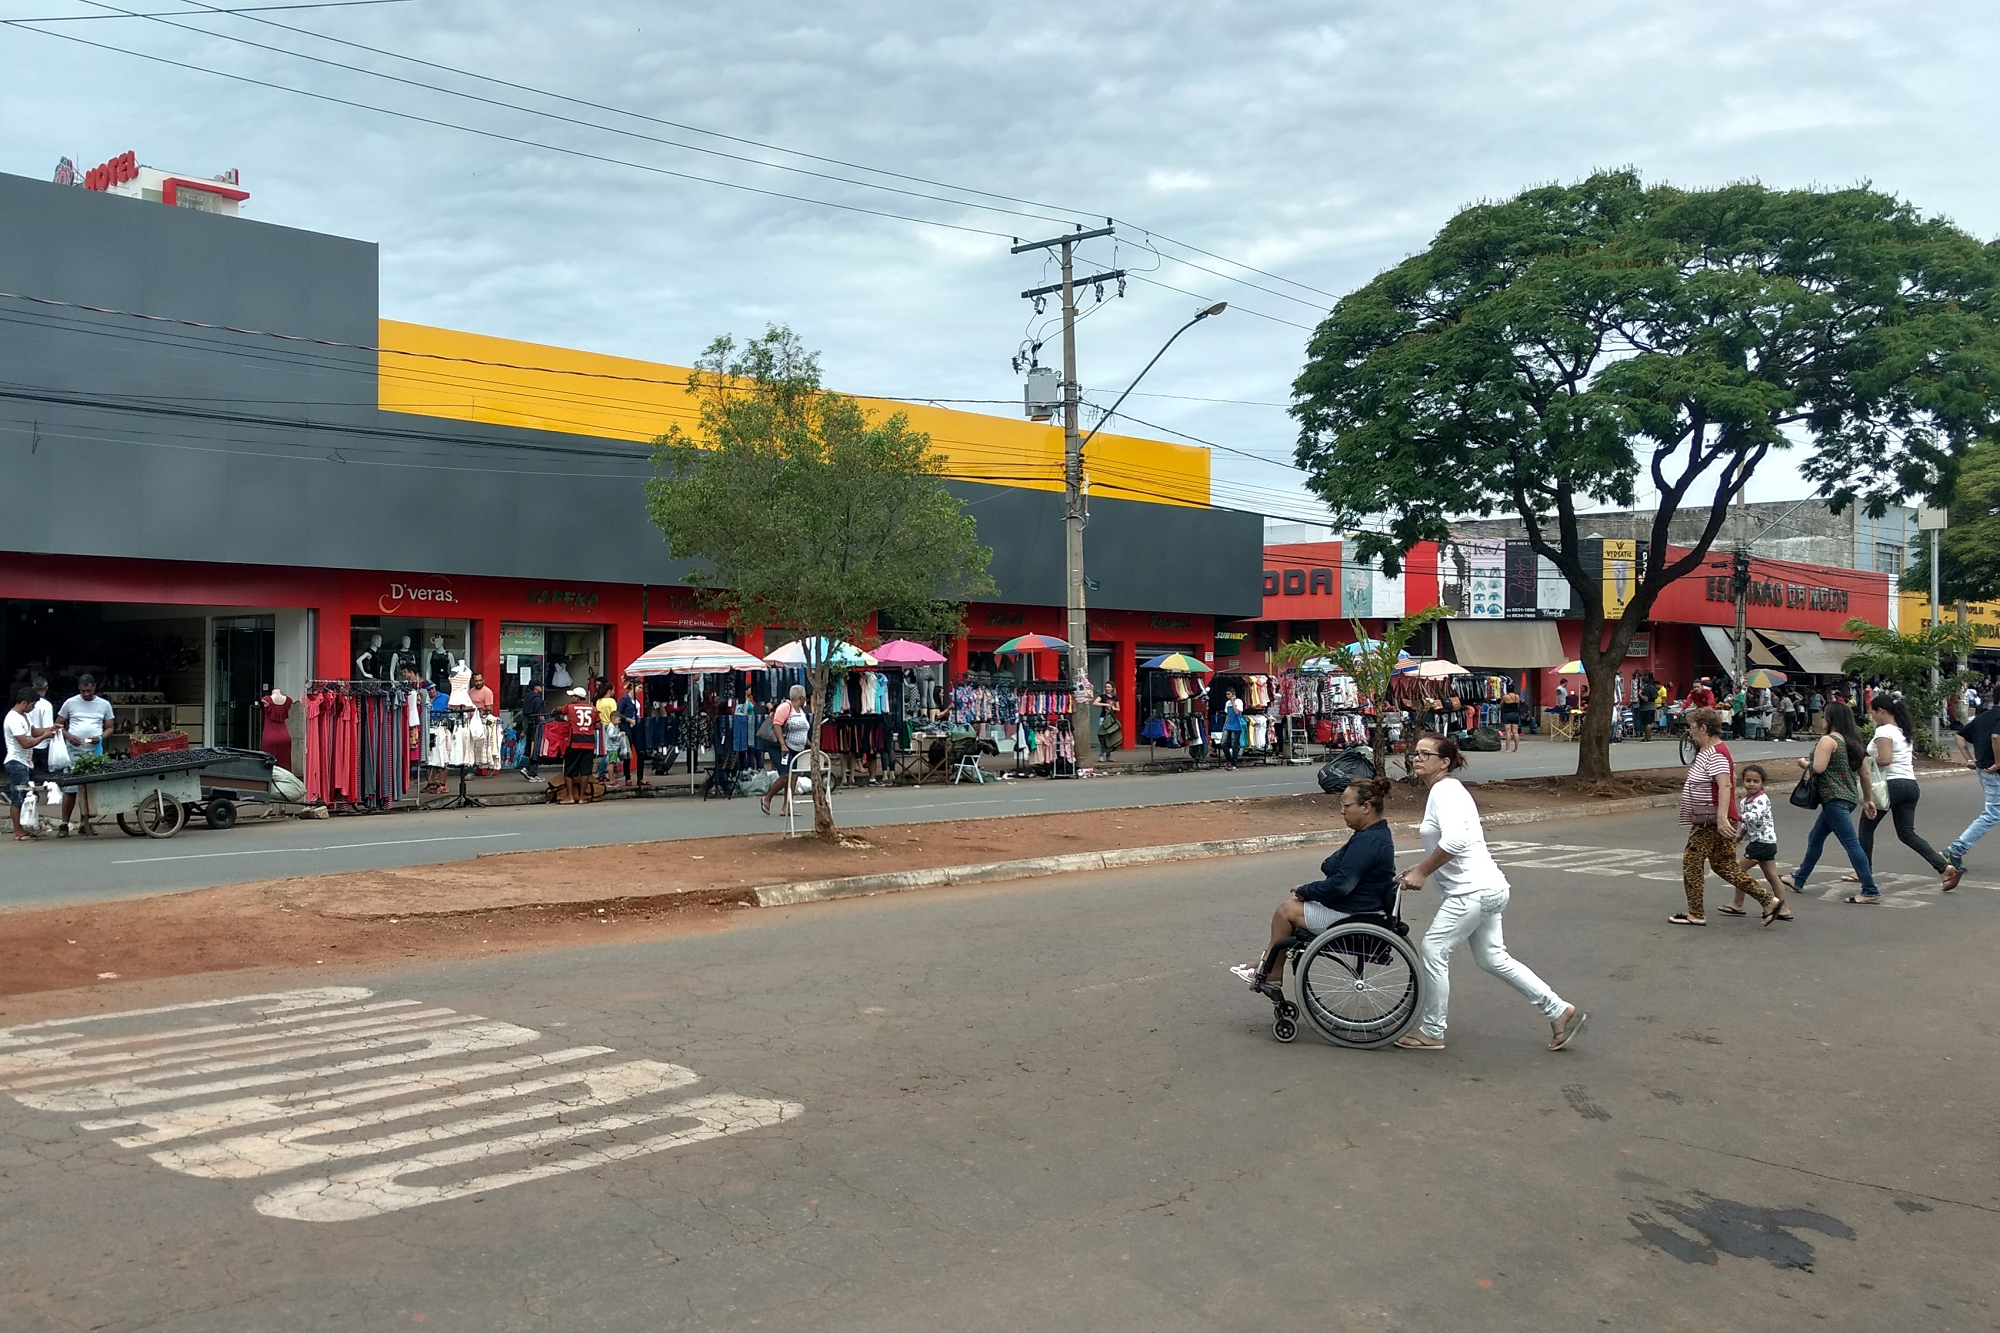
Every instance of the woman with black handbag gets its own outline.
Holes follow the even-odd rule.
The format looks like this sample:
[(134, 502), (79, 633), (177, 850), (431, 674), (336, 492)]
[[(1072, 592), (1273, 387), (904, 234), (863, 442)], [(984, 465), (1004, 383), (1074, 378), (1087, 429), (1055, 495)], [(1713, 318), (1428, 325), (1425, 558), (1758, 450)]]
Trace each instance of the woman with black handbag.
[(1882, 899), (1852, 817), (1862, 801), (1859, 775), (1866, 751), (1847, 702), (1839, 699), (1827, 700), (1820, 715), (1822, 733), (1810, 756), (1800, 759), (1801, 780), (1790, 801), (1801, 808), (1818, 808), (1819, 813), (1807, 838), (1805, 854), (1793, 874), (1782, 879), (1788, 891), (1803, 892), (1829, 833), (1838, 839), (1862, 885), (1862, 893), (1844, 899), (1850, 904), (1877, 905)]

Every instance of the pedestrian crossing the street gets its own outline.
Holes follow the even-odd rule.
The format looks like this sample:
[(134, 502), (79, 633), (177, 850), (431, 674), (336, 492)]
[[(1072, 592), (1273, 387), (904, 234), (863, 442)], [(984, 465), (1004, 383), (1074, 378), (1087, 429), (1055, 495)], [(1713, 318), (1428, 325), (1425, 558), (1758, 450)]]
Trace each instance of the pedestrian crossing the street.
[[(1680, 852), (1547, 842), (1489, 840), (1487, 846), (1502, 867), (1554, 871), (1612, 879), (1628, 878), (1681, 885), (1682, 877)], [(1937, 875), (1877, 871), (1874, 878), (1884, 895), (1884, 906), (1910, 908), (1925, 906), (1925, 899), (1943, 897)], [(1836, 900), (1858, 892), (1858, 886), (1839, 879), (1847, 871), (1843, 860), (1823, 858), (1807, 895), (1824, 900)]]
[(78, 1128), (178, 1173), (203, 1180), (269, 1182), (252, 1205), (266, 1216), (313, 1222), (347, 1221), (472, 1196), (774, 1126), (803, 1112), (799, 1103), (718, 1092), (684, 1095), (703, 1080), (692, 1069), (649, 1059), (620, 1059), (609, 1046), (557, 1046), (532, 1029), (413, 1000), (382, 1000), (363, 987), (329, 986), (50, 1021), (0, 1031), (0, 1090), (31, 1110), (77, 1116)]

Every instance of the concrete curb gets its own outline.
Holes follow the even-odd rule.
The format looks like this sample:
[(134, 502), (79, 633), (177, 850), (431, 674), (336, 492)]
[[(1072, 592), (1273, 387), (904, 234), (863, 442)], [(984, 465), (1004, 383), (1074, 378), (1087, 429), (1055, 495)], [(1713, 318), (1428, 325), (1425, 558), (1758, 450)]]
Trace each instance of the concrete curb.
[[(757, 887), (749, 891), (758, 907), (776, 907), (893, 892), (991, 882), (1227, 856), (1257, 854), (1345, 842), (1345, 830), (1322, 831), (1073, 854), (962, 866), (884, 873)], [(1486, 819), (1488, 827), (1540, 822), (1552, 819), (1636, 812), (1678, 805), (1678, 794), (1598, 802), (1579, 810), (1508, 812)]]

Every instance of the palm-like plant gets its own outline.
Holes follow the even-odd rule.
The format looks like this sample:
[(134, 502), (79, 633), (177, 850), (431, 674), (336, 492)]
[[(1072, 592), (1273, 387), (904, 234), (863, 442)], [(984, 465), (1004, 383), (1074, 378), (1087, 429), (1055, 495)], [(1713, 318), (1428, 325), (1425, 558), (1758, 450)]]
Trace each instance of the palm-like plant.
[(1448, 608), (1436, 604), (1408, 617), (1386, 623), (1378, 639), (1370, 640), (1361, 621), (1353, 620), (1354, 643), (1343, 645), (1328, 645), (1311, 640), (1297, 640), (1272, 650), (1267, 657), (1273, 670), (1281, 672), (1295, 670), (1305, 662), (1324, 657), (1340, 663), (1345, 674), (1354, 679), (1360, 694), (1374, 702), (1377, 711), (1370, 727), (1376, 777), (1386, 776), (1388, 737), (1385, 715), (1391, 706), (1391, 683), (1409, 642), (1422, 628), (1452, 614)]
[[(1880, 627), (1860, 618), (1851, 618), (1843, 627), (1854, 636), (1854, 648), (1843, 658), (1843, 669), (1863, 677), (1880, 677), (1890, 682), (1904, 697), (1913, 716), (1934, 721), (1942, 716), (1945, 693), (1975, 677), (1964, 665), (1977, 642), (1972, 626), (1950, 622), (1931, 625), (1909, 632)], [(1931, 675), (1947, 656), (1961, 665), (1959, 670), (1932, 686)], [(1936, 749), (1934, 738), (1923, 736), (1910, 738), (1930, 752)]]

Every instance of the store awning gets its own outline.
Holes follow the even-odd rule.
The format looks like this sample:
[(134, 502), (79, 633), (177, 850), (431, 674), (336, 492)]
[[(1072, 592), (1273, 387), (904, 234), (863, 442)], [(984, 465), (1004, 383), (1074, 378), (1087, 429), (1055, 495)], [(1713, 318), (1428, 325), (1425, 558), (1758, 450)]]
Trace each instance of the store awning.
[(1785, 649), (1795, 661), (1799, 670), (1812, 675), (1844, 675), (1842, 660), (1853, 649), (1851, 644), (1830, 642), (1813, 632), (1787, 631)]
[(1555, 624), (1549, 621), (1480, 621), (1453, 619), (1445, 623), (1451, 642), (1453, 660), (1466, 665), (1498, 670), (1558, 667), (1568, 660), (1562, 648)]
[[(1734, 635), (1731, 630), (1716, 626), (1701, 626), (1701, 630), (1704, 640), (1723, 671), (1733, 674), (1735, 659)], [(1747, 635), (1746, 658), (1747, 665), (1785, 669), (1790, 666), (1774, 654), (1763, 638), (1765, 631), (1753, 631)]]

